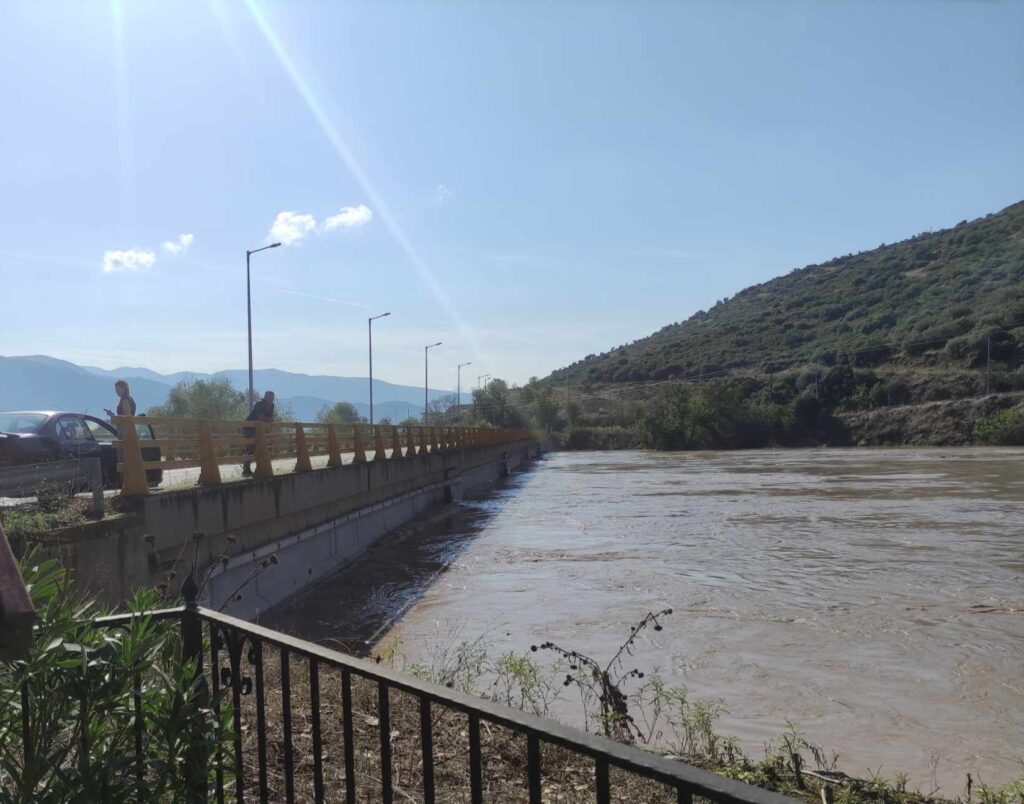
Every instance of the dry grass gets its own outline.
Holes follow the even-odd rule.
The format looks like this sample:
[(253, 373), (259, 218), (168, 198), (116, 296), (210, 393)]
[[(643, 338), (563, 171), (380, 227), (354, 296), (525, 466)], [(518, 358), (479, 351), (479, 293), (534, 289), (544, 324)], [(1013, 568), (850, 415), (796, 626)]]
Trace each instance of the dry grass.
[[(469, 724), (466, 714), (434, 704), (431, 709), (436, 800), (440, 802), (470, 802)], [(381, 739), (377, 682), (352, 674), (354, 776), (358, 802), (381, 802)], [(482, 720), (480, 728), (485, 800), (511, 802), (528, 801), (526, 738), (508, 729)], [(419, 700), (407, 692), (389, 689), (390, 735), (392, 750), (392, 777), (396, 801), (422, 801), (423, 771)], [(345, 801), (346, 780), (341, 671), (321, 665), (319, 672), (322, 753), (325, 801)], [(292, 758), (296, 801), (314, 801), (313, 717), (311, 709), (309, 667), (306, 658), (290, 656)], [(271, 801), (285, 800), (285, 734), (283, 718), (280, 653), (265, 645), (263, 658), (267, 741), (268, 795)], [(594, 765), (590, 759), (542, 742), (543, 801), (548, 802), (592, 802), (594, 798)], [(242, 696), (241, 715), (244, 778), (247, 798), (257, 799), (258, 773), (256, 695)], [(675, 794), (663, 786), (628, 773), (612, 771), (613, 802), (675, 802)], [(224, 757), (225, 767), (233, 763), (230, 756)]]

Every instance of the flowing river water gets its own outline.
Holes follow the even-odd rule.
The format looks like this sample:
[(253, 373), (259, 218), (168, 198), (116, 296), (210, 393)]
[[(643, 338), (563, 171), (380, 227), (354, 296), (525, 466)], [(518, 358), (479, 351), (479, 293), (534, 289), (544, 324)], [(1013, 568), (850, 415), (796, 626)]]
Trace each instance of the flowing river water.
[(1021, 776), (1024, 753), (1024, 449), (852, 449), (685, 453), (607, 452), (555, 453), (478, 499), (466, 501), (380, 542), (353, 567), (274, 613), (270, 623), (311, 639), (340, 641), (358, 651), (395, 638), (407, 660), (430, 660), (442, 644), (484, 636), (495, 654), (551, 640), (598, 658), (611, 656), (633, 624), (649, 611), (672, 606), (661, 632), (647, 631), (630, 663), (688, 687), (692, 696), (725, 702), (717, 731), (735, 736), (754, 757), (792, 721), (806, 738), (840, 754), (840, 767), (853, 775), (906, 773), (925, 793), (938, 784), (946, 796), (961, 794), (967, 771), (979, 782), (1000, 783)]

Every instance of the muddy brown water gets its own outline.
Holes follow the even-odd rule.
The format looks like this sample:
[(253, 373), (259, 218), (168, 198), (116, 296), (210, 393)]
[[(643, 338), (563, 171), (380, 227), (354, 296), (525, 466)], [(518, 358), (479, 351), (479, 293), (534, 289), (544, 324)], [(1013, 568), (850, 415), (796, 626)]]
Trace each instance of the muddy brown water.
[(854, 775), (907, 773), (925, 793), (938, 785), (946, 796), (961, 793), (967, 771), (979, 782), (1000, 783), (1022, 776), (1024, 751), (1024, 449), (853, 449), (688, 453), (596, 452), (554, 454), (480, 498), (467, 501), (379, 543), (357, 565), (273, 613), (266, 621), (300, 635), (364, 651), (383, 640), (397, 639), (407, 660), (429, 659), (441, 644), (484, 636), (495, 653), (551, 640), (600, 658), (611, 656), (632, 624), (650, 609), (673, 607), (662, 632), (648, 632), (637, 648), (634, 665), (688, 686), (693, 696), (725, 701), (718, 731), (737, 736), (747, 752), (760, 757), (763, 743), (794, 723), (806, 737), (840, 754), (840, 767)]

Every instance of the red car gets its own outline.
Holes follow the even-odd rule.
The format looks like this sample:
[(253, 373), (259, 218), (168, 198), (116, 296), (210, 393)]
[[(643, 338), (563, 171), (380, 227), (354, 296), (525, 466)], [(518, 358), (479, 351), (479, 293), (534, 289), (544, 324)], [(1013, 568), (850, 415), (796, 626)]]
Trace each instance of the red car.
[[(65, 412), (17, 411), (13, 412), (0, 412), (0, 467), (23, 464), (33, 464), (64, 460), (77, 460), (100, 457), (104, 485), (110, 488), (120, 487), (120, 477), (116, 468), (118, 457), (113, 442), (118, 439), (118, 433), (111, 424), (95, 417), (82, 414)], [(160, 461), (161, 453), (159, 447), (142, 447), (143, 461)], [(153, 440), (155, 436), (150, 425), (136, 424), (139, 441)], [(162, 479), (162, 469), (147, 470), (147, 479), (151, 487), (158, 486)]]

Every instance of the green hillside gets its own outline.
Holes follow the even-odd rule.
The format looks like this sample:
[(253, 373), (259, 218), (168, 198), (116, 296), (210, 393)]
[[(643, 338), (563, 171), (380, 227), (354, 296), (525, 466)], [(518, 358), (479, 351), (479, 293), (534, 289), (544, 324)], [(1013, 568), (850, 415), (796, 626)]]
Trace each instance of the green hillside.
[(1024, 358), (1024, 201), (996, 213), (937, 232), (921, 234), (904, 241), (795, 270), (786, 275), (746, 289), (683, 322), (670, 325), (647, 337), (601, 355), (592, 355), (552, 374), (550, 380), (584, 385), (678, 379), (748, 368), (761, 369), (771, 364), (777, 369), (814, 362), (832, 364), (838, 353), (845, 353), (856, 366), (936, 366), (977, 367), (985, 362), (988, 337), (992, 336), (993, 359), (1015, 368)]

